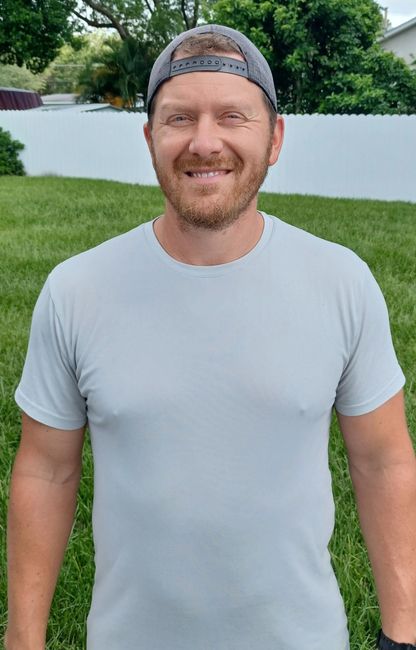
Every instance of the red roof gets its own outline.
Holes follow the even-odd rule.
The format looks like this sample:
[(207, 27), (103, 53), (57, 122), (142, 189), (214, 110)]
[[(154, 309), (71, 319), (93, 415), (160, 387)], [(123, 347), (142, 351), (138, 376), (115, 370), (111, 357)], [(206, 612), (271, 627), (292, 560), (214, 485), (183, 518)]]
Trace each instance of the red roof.
[(42, 101), (39, 93), (34, 91), (11, 88), (0, 88), (0, 110), (22, 110), (34, 108), (42, 105)]

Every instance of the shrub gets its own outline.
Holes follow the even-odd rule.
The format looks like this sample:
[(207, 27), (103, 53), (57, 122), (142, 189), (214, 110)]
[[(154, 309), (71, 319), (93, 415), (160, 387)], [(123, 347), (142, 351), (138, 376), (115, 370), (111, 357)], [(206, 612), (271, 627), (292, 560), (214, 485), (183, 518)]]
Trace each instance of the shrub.
[(25, 172), (23, 164), (19, 158), (19, 154), (18, 152), (24, 149), (24, 145), (20, 142), (12, 139), (10, 132), (3, 130), (0, 126), (0, 175), (25, 175)]

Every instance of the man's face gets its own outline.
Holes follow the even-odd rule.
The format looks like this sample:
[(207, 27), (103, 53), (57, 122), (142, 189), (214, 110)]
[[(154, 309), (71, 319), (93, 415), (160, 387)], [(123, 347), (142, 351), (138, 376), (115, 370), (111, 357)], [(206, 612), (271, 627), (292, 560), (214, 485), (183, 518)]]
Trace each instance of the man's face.
[[(263, 101), (261, 89), (255, 84), (242, 77), (232, 74), (205, 71), (178, 75), (165, 82), (158, 91), (152, 125), (145, 124), (144, 131), (158, 180), (166, 199), (166, 210), (174, 213), (184, 228), (194, 227), (210, 230), (221, 230), (235, 222), (241, 214), (256, 206), (258, 191), (267, 173), (268, 166), (275, 163), (279, 154), (283, 135), (283, 120), (279, 117), (271, 135), (268, 113)], [(243, 58), (233, 54), (233, 58)]]

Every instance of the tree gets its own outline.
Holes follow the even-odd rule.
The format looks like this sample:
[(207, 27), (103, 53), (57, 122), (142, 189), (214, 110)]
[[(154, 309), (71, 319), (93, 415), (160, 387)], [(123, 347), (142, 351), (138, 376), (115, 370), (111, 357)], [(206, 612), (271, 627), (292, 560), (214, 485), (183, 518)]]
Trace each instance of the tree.
[(404, 114), (416, 112), (416, 73), (411, 71), (404, 61), (393, 54), (383, 50), (375, 44), (363, 54), (362, 73), (340, 71), (334, 74), (318, 107), (317, 112), (327, 113)]
[(106, 48), (105, 44), (108, 37), (102, 30), (97, 30), (73, 38), (71, 44), (67, 43), (61, 47), (57, 56), (48, 66), (42, 75), (44, 79), (43, 88), (43, 93), (77, 93), (78, 89), (80, 76), (88, 65), (102, 61)]
[(5, 64), (0, 64), (0, 87), (6, 87), (30, 90), (41, 92), (43, 89), (45, 81), (45, 76), (41, 73), (36, 75), (26, 68), (26, 66), (9, 65)]
[(75, 4), (75, 0), (0, 0), (0, 62), (8, 64), (16, 64), (21, 66), (25, 63), (28, 69), (35, 73), (42, 71), (54, 57), (66, 38), (70, 38), (71, 30), (69, 23), (69, 15)]
[[(26, 62), (29, 69), (36, 72), (42, 70), (65, 38), (79, 44), (80, 40), (73, 36), (74, 30), (85, 30), (86, 25), (97, 30), (112, 30), (116, 37), (106, 57), (86, 57), (86, 71), (82, 73), (83, 95), (93, 97), (119, 95), (124, 106), (134, 107), (133, 96), (138, 92), (144, 96), (151, 64), (167, 43), (180, 32), (196, 25), (202, 18), (204, 22), (218, 22), (239, 29), (255, 42), (270, 64), (275, 81), (279, 110), (283, 112), (307, 113), (320, 112), (407, 113), (416, 111), (416, 66), (410, 68), (394, 55), (383, 51), (376, 41), (383, 30), (383, 15), (376, 0), (0, 0), (0, 61), (21, 65)], [(80, 63), (71, 60), (72, 50), (65, 61), (57, 61), (48, 70), (48, 91), (75, 89)]]
[(197, 24), (203, 4), (210, 0), (80, 0), (73, 13), (81, 22), (96, 28), (111, 28), (116, 30), (121, 39), (125, 40), (129, 37), (135, 37), (139, 40), (143, 39), (148, 40), (156, 38), (156, 42), (165, 44), (181, 31), (192, 28)]
[(106, 48), (105, 44), (108, 37), (101, 29), (96, 31), (73, 37), (71, 44), (67, 43), (62, 46), (53, 61), (47, 66), (43, 72), (34, 74), (24, 66), (0, 64), (0, 87), (12, 87), (37, 91), (43, 94), (56, 93), (77, 93), (80, 74), (90, 63), (97, 63), (102, 61)]
[(114, 29), (121, 41), (109, 41), (110, 52), (99, 60), (91, 61), (82, 73), (80, 81), (81, 100), (96, 101), (113, 101), (115, 97), (120, 97), (122, 106), (134, 110), (137, 93), (146, 99), (147, 85), (152, 65), (160, 52), (172, 38), (185, 29), (195, 26), (200, 14), (201, 7), (211, 0), (80, 0), (73, 14), (78, 19), (77, 28), (81, 30), (83, 22), (97, 29)]
[[(277, 93), (278, 105), (281, 112), (305, 113), (322, 112), (414, 112), (416, 108), (414, 92), (415, 74), (407, 68), (393, 55), (383, 52), (377, 42), (377, 37), (382, 31), (383, 18), (378, 4), (373, 0), (261, 0), (218, 0), (213, 6), (210, 18), (212, 22), (218, 22), (239, 29), (255, 42), (268, 61), (272, 69)], [(398, 96), (398, 87), (403, 94), (401, 100)]]
[(114, 102), (129, 110), (136, 110), (137, 95), (141, 94), (144, 100), (153, 61), (145, 45), (139, 43), (131, 36), (121, 42), (116, 38), (106, 40), (107, 50), (101, 54), (100, 63), (90, 61), (80, 76), (80, 93), (79, 101), (92, 101), (96, 102), (107, 101)]
[(118, 75), (120, 92), (125, 107), (135, 110), (137, 96), (140, 92), (145, 97), (151, 69), (153, 62), (149, 56), (147, 50), (134, 39), (130, 37), (124, 41), (115, 59), (115, 71)]
[(29, 70), (36, 73), (41, 72), (53, 60), (59, 49), (66, 42), (72, 43), (76, 32), (85, 32), (86, 26), (104, 30), (114, 29), (122, 41), (133, 38), (143, 45), (143, 50), (151, 51), (153, 60), (167, 43), (180, 32), (196, 25), (203, 7), (214, 0), (0, 0), (0, 63), (9, 64), (26, 65)]

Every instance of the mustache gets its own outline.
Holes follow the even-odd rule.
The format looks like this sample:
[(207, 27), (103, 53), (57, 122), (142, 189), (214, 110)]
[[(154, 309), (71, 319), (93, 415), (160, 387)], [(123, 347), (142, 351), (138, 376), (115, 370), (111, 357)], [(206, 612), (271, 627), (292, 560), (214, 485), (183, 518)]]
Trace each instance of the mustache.
[(240, 171), (243, 166), (242, 162), (238, 159), (232, 158), (212, 158), (204, 160), (202, 159), (197, 160), (193, 159), (182, 159), (175, 162), (174, 167), (177, 172), (188, 172), (197, 171), (202, 168), (209, 170), (215, 169), (216, 170), (227, 170)]

